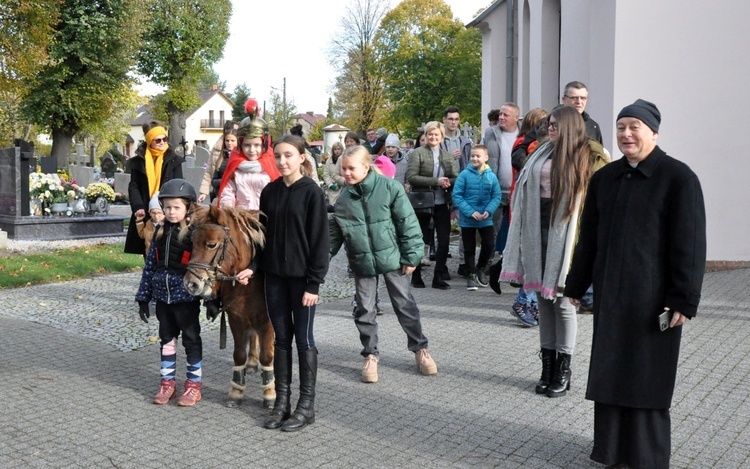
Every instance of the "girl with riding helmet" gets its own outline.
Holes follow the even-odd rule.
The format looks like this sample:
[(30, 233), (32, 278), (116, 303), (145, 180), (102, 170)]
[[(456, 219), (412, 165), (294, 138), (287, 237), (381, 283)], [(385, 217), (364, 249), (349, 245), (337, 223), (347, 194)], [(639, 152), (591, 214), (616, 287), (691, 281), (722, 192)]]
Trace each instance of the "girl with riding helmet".
[(164, 126), (157, 121), (150, 121), (142, 124), (145, 140), (135, 151), (135, 155), (127, 161), (127, 170), (131, 175), (128, 192), (132, 213), (125, 244), (124, 252), (146, 256), (145, 241), (138, 235), (136, 225), (137, 218), (148, 218), (147, 213), (149, 201), (164, 183), (173, 179), (183, 177), (182, 168), (183, 158), (177, 155), (169, 146), (167, 132)]
[(186, 355), (186, 374), (185, 389), (178, 401), (179, 406), (192, 406), (201, 399), (202, 373), (202, 344), (199, 319), (200, 299), (188, 293), (183, 282), (192, 251), (191, 233), (188, 225), (189, 217), (195, 206), (197, 195), (192, 185), (183, 179), (173, 179), (163, 185), (158, 195), (165, 217), (162, 225), (157, 228), (147, 256), (136, 298), (139, 305), (139, 315), (146, 324), (150, 315), (149, 303), (152, 299), (156, 300), (155, 314), (159, 322), (159, 329), (161, 361), (161, 385), (159, 391), (153, 399), (154, 404), (165, 405), (175, 396), (175, 377), (177, 340), (181, 333)]
[[(329, 262), (328, 250), (329, 238), (325, 198), (322, 189), (302, 172), (302, 166), (307, 164), (304, 139), (294, 135), (284, 135), (274, 146), (275, 162), (282, 177), (270, 183), (263, 189), (260, 200), (261, 220), (265, 227), (266, 238), (264, 250), (259, 254), (261, 267), (265, 275), (265, 290), (267, 310), (275, 333), (274, 368), (276, 399), (271, 414), (264, 423), (265, 428), (272, 429), (280, 428), (284, 431), (297, 431), (315, 422), (314, 404), (317, 369), (317, 350), (313, 334), (313, 327), (319, 289), (328, 270)], [(299, 364), (299, 398), (295, 411), (291, 413), (292, 343), (297, 345)]]
[(269, 129), (267, 123), (258, 116), (258, 105), (255, 99), (251, 98), (246, 101), (245, 106), (248, 115), (240, 124), (238, 131), (238, 145), (231, 153), (217, 193), (220, 208), (236, 208), (248, 210), (258, 210), (261, 192), (268, 183), (278, 178), (280, 174), (275, 165), (273, 153), (270, 147)]

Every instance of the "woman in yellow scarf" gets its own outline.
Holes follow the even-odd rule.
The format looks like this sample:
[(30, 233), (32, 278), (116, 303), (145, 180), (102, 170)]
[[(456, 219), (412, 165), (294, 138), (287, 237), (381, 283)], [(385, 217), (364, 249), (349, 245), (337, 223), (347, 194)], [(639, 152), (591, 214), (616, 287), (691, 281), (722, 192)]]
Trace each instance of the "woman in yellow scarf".
[(135, 218), (139, 216), (147, 216), (147, 209), (149, 201), (164, 183), (172, 179), (183, 177), (182, 168), (184, 158), (176, 155), (169, 145), (167, 131), (164, 125), (157, 121), (149, 121), (142, 125), (145, 141), (141, 143), (135, 152), (134, 156), (127, 161), (126, 170), (131, 176), (128, 192), (131, 208), (133, 213), (125, 242), (125, 252), (145, 255), (145, 242), (137, 234)]

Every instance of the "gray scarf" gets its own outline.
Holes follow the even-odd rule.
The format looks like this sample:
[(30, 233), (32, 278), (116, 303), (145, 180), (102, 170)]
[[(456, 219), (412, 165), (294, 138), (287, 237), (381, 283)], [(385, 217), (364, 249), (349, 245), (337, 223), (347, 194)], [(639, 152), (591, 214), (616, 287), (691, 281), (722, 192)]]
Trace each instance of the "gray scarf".
[[(512, 200), (512, 215), (507, 242), (503, 255), (503, 268), (500, 276), (501, 280), (522, 282), (524, 290), (539, 291), (545, 299), (554, 300), (564, 284), (570, 262), (571, 253), (575, 242), (579, 212), (577, 208), (568, 220), (563, 221), (560, 211), (556, 211), (555, 218), (551, 220), (546, 253), (542, 253), (541, 241), (540, 188), (540, 178), (542, 167), (547, 159), (552, 156), (554, 145), (548, 141), (530, 155), (529, 160), (519, 174)], [(567, 200), (552, 201), (558, 207), (567, 205)], [(545, 255), (545, 269), (542, 273), (542, 255)], [(576, 198), (580, 203), (580, 194)]]
[(244, 161), (239, 164), (237, 168), (240, 172), (247, 173), (260, 173), (262, 170), (261, 164), (257, 160), (249, 161)]

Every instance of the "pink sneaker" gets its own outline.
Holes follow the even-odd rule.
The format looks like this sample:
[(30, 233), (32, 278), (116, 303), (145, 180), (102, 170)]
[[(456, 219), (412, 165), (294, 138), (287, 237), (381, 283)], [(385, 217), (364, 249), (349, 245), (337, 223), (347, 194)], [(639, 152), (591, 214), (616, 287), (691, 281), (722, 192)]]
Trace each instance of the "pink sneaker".
[(185, 390), (178, 400), (178, 406), (194, 406), (197, 402), (201, 400), (202, 396), (201, 392), (202, 382), (194, 382), (186, 379), (185, 386)]
[(159, 405), (164, 405), (168, 404), (169, 400), (175, 397), (175, 381), (170, 379), (162, 378), (161, 381), (161, 386), (159, 391), (153, 399), (153, 403)]

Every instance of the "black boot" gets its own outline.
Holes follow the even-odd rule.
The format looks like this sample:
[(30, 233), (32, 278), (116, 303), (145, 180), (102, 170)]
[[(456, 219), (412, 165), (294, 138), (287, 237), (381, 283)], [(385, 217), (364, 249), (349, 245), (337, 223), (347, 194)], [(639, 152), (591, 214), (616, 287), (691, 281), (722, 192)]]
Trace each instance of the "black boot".
[(452, 288), (445, 280), (443, 274), (443, 268), (438, 268), (436, 265), (434, 273), (432, 284), (432, 288), (438, 288), (436, 289), (446, 290)]
[(277, 429), (290, 417), (291, 411), (290, 397), (291, 391), (290, 387), (292, 372), (292, 356), (291, 351), (275, 348), (274, 355), (274, 374), (276, 397), (273, 408), (269, 416), (264, 423), (264, 427), (268, 429)]
[(285, 421), (281, 428), (284, 431), (291, 432), (301, 430), (309, 424), (314, 423), (315, 419), (314, 405), (317, 368), (317, 348), (312, 348), (299, 353), (300, 395), (295, 411), (289, 419)]
[(411, 282), (412, 287), (417, 288), (425, 288), (425, 284), (421, 276), (422, 264), (417, 265), (412, 275)]
[(557, 352), (554, 350), (546, 349), (542, 348), (540, 352), (540, 357), (543, 365), (541, 377), (537, 384), (535, 389), (537, 394), (546, 394), (553, 378), (553, 370), (555, 365)]
[(548, 389), (547, 394), (548, 397), (558, 397), (565, 396), (567, 391), (570, 389), (570, 383), (572, 371), (570, 367), (571, 361), (571, 354), (558, 353), (556, 365), (554, 369), (554, 377)]

